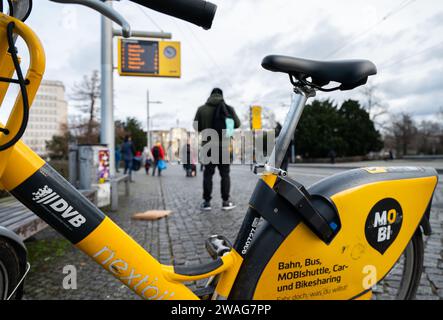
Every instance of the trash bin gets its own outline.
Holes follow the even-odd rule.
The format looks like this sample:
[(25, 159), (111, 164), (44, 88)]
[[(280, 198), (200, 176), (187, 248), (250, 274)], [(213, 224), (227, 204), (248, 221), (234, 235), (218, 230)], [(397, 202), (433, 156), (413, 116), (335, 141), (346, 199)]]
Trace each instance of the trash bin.
[(110, 156), (109, 154), (109, 150), (106, 145), (89, 145), (79, 145), (78, 148), (79, 170), (78, 177), (79, 175), (79, 188), (87, 190), (91, 189), (92, 185), (104, 183), (109, 180), (110, 176), (109, 163)]

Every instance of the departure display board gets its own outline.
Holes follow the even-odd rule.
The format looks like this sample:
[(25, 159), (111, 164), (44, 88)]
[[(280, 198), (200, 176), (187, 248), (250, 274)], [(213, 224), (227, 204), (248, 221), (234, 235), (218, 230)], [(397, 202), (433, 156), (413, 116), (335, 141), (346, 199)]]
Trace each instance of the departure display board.
[(120, 75), (125, 76), (165, 77), (181, 77), (181, 59), (180, 42), (172, 41), (138, 40), (140, 39), (124, 39), (120, 38), (118, 42), (118, 71)]

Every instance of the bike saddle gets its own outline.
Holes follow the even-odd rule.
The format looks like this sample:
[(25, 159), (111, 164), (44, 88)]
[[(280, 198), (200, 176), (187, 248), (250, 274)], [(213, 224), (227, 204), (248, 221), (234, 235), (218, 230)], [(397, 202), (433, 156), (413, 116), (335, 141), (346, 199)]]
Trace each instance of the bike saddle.
[[(282, 72), (294, 77), (304, 84), (310, 85), (317, 89), (326, 91), (339, 90), (350, 90), (365, 84), (367, 81), (368, 77), (377, 73), (377, 68), (371, 61), (365, 60), (320, 61), (317, 61), (279, 55), (269, 55), (264, 58), (262, 62), (262, 67), (273, 72)], [(331, 81), (340, 83), (340, 86), (332, 89), (323, 89), (322, 87), (330, 83)], [(310, 77), (312, 82), (307, 83), (306, 79)]]

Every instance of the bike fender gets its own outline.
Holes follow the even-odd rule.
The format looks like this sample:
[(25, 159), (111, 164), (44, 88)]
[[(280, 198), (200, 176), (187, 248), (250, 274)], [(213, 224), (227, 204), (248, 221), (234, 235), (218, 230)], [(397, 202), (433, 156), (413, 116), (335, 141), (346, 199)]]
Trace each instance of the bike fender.
[(427, 208), (420, 223), (421, 228), (424, 235), (429, 236), (432, 234), (432, 230), (430, 222), (430, 214), (432, 202), (432, 198)]
[(2, 226), (0, 226), (0, 237), (6, 238), (8, 240), (19, 250), (25, 253), (25, 255), (27, 254), (27, 250), (25, 245), (22, 239), (16, 234), (10, 230)]

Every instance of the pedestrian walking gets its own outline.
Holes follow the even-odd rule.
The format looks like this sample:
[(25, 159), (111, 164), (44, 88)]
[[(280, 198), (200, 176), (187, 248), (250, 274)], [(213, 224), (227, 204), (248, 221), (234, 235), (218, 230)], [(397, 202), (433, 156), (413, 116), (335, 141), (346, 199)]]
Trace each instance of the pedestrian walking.
[[(198, 108), (194, 121), (194, 127), (200, 134), (203, 130), (210, 129), (216, 130), (218, 137), (218, 141), (209, 141), (213, 144), (212, 148), (219, 148), (219, 159), (212, 160), (204, 164), (203, 183), (203, 202), (200, 208), (205, 211), (211, 210), (212, 189), (213, 187), (212, 179), (217, 167), (221, 177), (222, 210), (230, 210), (236, 207), (234, 203), (230, 200), (230, 160), (223, 164), (222, 157), (223, 153), (229, 152), (230, 143), (221, 145), (226, 133), (232, 134), (233, 129), (239, 128), (241, 123), (233, 107), (226, 104), (223, 97), (223, 91), (218, 88), (214, 88), (211, 93), (206, 103), (202, 106)], [(223, 149), (228, 148), (228, 150)]]
[(121, 147), (121, 153), (125, 164), (124, 173), (125, 174), (129, 173), (130, 180), (132, 183), (132, 178), (133, 162), (135, 153), (135, 149), (134, 145), (132, 141), (132, 137), (128, 135), (124, 137), (124, 142)]
[(164, 159), (165, 153), (164, 155), (164, 150), (160, 142), (157, 142), (154, 146), (151, 151), (153, 156), (154, 161), (153, 168), (152, 176), (156, 176), (155, 175), (156, 168), (158, 171), (158, 176), (161, 176), (161, 172), (163, 169), (161, 165), (162, 160), (164, 163)]
[(119, 145), (117, 145), (117, 147), (115, 149), (115, 168), (117, 173), (121, 172), (119, 171), (121, 158), (121, 150)]
[(328, 152), (329, 159), (330, 157), (330, 162), (331, 164), (335, 164), (336, 160), (336, 155), (337, 155), (334, 149), (330, 149), (329, 154)]
[(195, 177), (197, 174), (197, 167), (196, 165), (197, 161), (196, 156), (194, 150), (192, 150), (191, 142), (189, 138), (188, 139), (186, 145), (182, 148), (184, 148), (183, 153), (185, 157), (183, 167), (185, 169), (186, 173), (186, 177)]
[(145, 170), (146, 174), (149, 175), (149, 171), (151, 166), (152, 166), (154, 160), (153, 157), (151, 150), (150, 151), (149, 147), (145, 146), (143, 151), (143, 155)]

